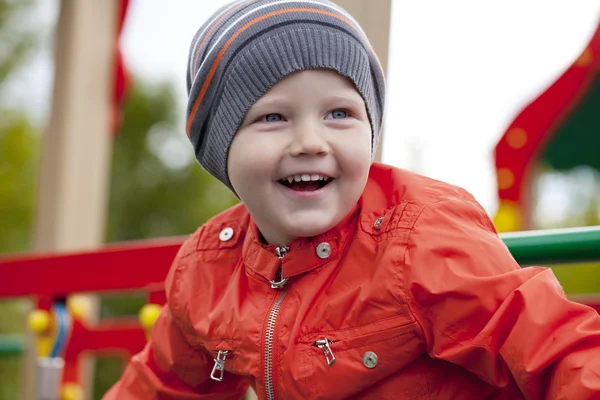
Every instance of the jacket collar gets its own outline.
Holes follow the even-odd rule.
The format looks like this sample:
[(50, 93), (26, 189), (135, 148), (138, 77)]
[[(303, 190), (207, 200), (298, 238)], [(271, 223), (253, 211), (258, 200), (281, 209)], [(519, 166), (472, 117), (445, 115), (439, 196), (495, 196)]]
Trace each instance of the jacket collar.
[(284, 277), (290, 278), (313, 270), (333, 260), (337, 259), (357, 226), (360, 209), (358, 203), (352, 210), (340, 223), (330, 230), (317, 236), (309, 238), (298, 238), (288, 245), (289, 251), (283, 258), (279, 259), (276, 253), (276, 246), (262, 244), (259, 229), (251, 218), (243, 246), (243, 255), (245, 266), (268, 281), (275, 280), (281, 265)]

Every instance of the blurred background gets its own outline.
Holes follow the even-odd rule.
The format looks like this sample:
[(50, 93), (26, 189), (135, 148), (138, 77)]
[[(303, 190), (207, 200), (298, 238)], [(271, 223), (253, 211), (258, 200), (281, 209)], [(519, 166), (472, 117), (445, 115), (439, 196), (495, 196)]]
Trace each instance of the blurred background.
[[(104, 64), (93, 59), (102, 45), (93, 38), (106, 32), (96, 16), (64, 17), (65, 7), (75, 8), (73, 1), (45, 0), (0, 0), (0, 252), (10, 254), (35, 250), (50, 251), (85, 249), (104, 243), (190, 234), (210, 217), (237, 202), (227, 189), (198, 166), (184, 130), (186, 101), (185, 74), (189, 42), (202, 22), (229, 1), (159, 0), (131, 0), (114, 8), (115, 15), (124, 10), (122, 23), (108, 28), (110, 56)], [(384, 47), (388, 84), (387, 114), (381, 152), (382, 161), (465, 187), (476, 196), (502, 231), (600, 225), (600, 95), (599, 64), (589, 46), (599, 26), (600, 0), (557, 1), (531, 0), (508, 0), (493, 3), (468, 0), (449, 2), (440, 0), (416, 1), (392, 0), (383, 39), (374, 44), (378, 52)], [(520, 176), (506, 175), (495, 154), (511, 162), (510, 152), (501, 149), (504, 138), (512, 149), (521, 149), (518, 122), (526, 107), (537, 105), (526, 118), (539, 133), (539, 147), (529, 158), (518, 193), (510, 192)], [(79, 201), (81, 221), (91, 215), (96, 231), (85, 240), (84, 227), (68, 229), (72, 233), (54, 232), (56, 217), (43, 217), (52, 210), (62, 214), (63, 192), (87, 192)], [(553, 268), (568, 293), (600, 293), (600, 268), (595, 264)], [(75, 122), (66, 119), (62, 100), (83, 84), (93, 94), (97, 85), (106, 86), (105, 112), (98, 125), (95, 107), (80, 104)], [(0, 357), (0, 399), (18, 399), (24, 396), (23, 356)], [(25, 331), (26, 313), (32, 307), (28, 300), (0, 301), (0, 334), (18, 334)], [(144, 300), (143, 295), (102, 297), (98, 305), (99, 317), (137, 313)], [(98, 398), (120, 375), (122, 363), (110, 357), (97, 360), (92, 398)], [(77, 157), (90, 160), (89, 169), (83, 168), (71, 186), (63, 183), (57, 170), (66, 170)], [(107, 133), (104, 141), (89, 144), (86, 152), (70, 149), (67, 142), (83, 139), (98, 127)], [(95, 34), (71, 36), (72, 44), (61, 48), (58, 39), (93, 27)], [(43, 141), (56, 130), (72, 132), (49, 143)], [(67, 60), (83, 48), (88, 55), (77, 63)], [(542, 98), (558, 82), (563, 83), (550, 101)], [(96, 82), (97, 73), (108, 75), (105, 82)], [(98, 187), (85, 186), (92, 180), (100, 182)]]

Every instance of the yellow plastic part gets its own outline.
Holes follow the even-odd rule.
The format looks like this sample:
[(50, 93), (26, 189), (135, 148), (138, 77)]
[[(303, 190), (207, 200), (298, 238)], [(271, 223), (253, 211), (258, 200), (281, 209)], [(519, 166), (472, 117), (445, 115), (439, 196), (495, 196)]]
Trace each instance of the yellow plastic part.
[(71, 314), (74, 318), (78, 320), (83, 321), (87, 320), (92, 314), (93, 306), (92, 302), (89, 296), (83, 295), (72, 295), (68, 297), (67, 306)]
[(84, 393), (82, 388), (80, 385), (73, 383), (67, 383), (62, 386), (61, 393), (61, 400), (84, 400)]
[(147, 335), (148, 335), (155, 323), (162, 308), (160, 305), (154, 304), (146, 304), (141, 308), (139, 315), (139, 321), (146, 331)]
[(28, 323), (30, 328), (36, 335), (40, 335), (48, 332), (50, 325), (50, 313), (45, 310), (38, 310), (31, 311), (28, 317)]
[(498, 232), (513, 232), (522, 230), (523, 226), (522, 215), (522, 211), (518, 204), (503, 199), (500, 204), (496, 215), (494, 219), (494, 224)]
[(29, 327), (36, 336), (38, 356), (42, 357), (46, 357), (50, 355), (53, 342), (52, 321), (52, 315), (46, 310), (38, 310), (31, 311), (28, 317), (28, 323)]

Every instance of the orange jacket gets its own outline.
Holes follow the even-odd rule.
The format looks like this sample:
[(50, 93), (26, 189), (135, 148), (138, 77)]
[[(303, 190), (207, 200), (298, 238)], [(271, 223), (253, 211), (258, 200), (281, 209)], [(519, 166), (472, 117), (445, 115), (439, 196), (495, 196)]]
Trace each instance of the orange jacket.
[[(481, 206), (465, 190), (380, 164), (374, 164), (364, 193), (354, 211), (339, 226), (317, 237), (294, 241), (279, 258), (274, 247), (261, 245), (256, 227), (243, 205), (232, 208), (206, 223), (182, 245), (166, 282), (168, 305), (162, 310), (145, 351), (133, 357), (122, 378), (107, 394), (104, 399), (239, 399), (251, 384), (261, 399), (542, 399), (600, 399), (600, 317), (593, 309), (568, 301), (551, 270), (535, 267), (521, 269), (508, 252)], [(280, 268), (289, 280), (282, 288), (271, 288)]]

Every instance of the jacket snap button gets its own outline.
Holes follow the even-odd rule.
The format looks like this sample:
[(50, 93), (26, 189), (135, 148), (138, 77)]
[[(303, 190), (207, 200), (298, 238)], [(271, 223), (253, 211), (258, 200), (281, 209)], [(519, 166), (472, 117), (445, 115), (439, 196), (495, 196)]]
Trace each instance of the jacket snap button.
[(371, 369), (376, 367), (378, 363), (378, 356), (373, 352), (368, 351), (370, 352), (366, 352), (363, 356), (363, 363), (366, 367)]
[(316, 249), (317, 254), (319, 258), (324, 259), (328, 258), (331, 254), (331, 247), (328, 243), (324, 242), (318, 245)]
[(377, 218), (374, 224), (374, 227), (376, 230), (380, 230), (382, 222), (384, 218), (382, 217), (378, 217), (380, 218)]
[(222, 230), (219, 235), (219, 239), (223, 242), (229, 241), (233, 236), (234, 232), (232, 228), (231, 227), (227, 227)]

